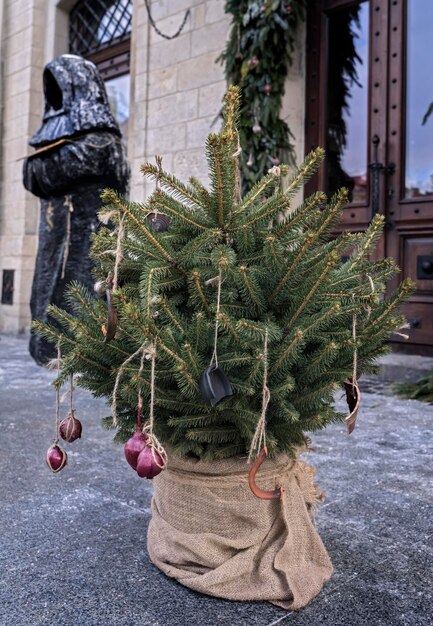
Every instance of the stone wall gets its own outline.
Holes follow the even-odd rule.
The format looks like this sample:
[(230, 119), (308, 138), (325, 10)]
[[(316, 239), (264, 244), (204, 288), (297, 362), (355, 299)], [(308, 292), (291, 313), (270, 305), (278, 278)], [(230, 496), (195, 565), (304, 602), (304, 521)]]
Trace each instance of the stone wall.
[(22, 183), (22, 162), (18, 160), (28, 153), (27, 140), (40, 123), (41, 103), (41, 75), (44, 62), (44, 38), (42, 34), (45, 16), (45, 0), (3, 0), (2, 74), (1, 78), (2, 86), (1, 166), (0, 231), (0, 273), (5, 269), (15, 269), (14, 305), (0, 305), (0, 330), (15, 332), (23, 330), (29, 323), (29, 300), (36, 248), (36, 235), (38, 223), (38, 202), (24, 190)]
[[(143, 0), (133, 0), (133, 26), (131, 46), (131, 108), (128, 143), (128, 154), (131, 165), (131, 198), (142, 202), (153, 189), (153, 184), (144, 182), (139, 169), (141, 164), (159, 154), (163, 155), (163, 167), (184, 179), (194, 175), (207, 182), (207, 168), (204, 152), (204, 141), (208, 133), (217, 131), (220, 125), (219, 113), (225, 88), (223, 67), (215, 62), (225, 44), (230, 22), (224, 11), (224, 0), (152, 0), (152, 15), (160, 30), (169, 35), (176, 32), (188, 7), (191, 12), (181, 36), (171, 41), (159, 36), (149, 24)], [(42, 110), (42, 71), (44, 64), (59, 54), (67, 52), (68, 13), (75, 0), (0, 0), (3, 13), (3, 28), (0, 43), (2, 47), (2, 72), (3, 124), (0, 131), (0, 276), (3, 269), (15, 269), (14, 305), (0, 305), (0, 331), (19, 332), (28, 329), (30, 292), (37, 242), (39, 202), (23, 189), (21, 177), (22, 162), (16, 160), (29, 153), (28, 139), (40, 125)], [(302, 51), (295, 60), (287, 84), (283, 113), (296, 136), (298, 160), (302, 160), (304, 123), (304, 55)], [(303, 50), (303, 34), (300, 38), (299, 49)]]
[(156, 153), (163, 155), (163, 167), (184, 178), (193, 175), (206, 179), (206, 164), (204, 160), (203, 144), (207, 134), (218, 129), (220, 123), (218, 117), (225, 88), (225, 83), (222, 65), (214, 63), (226, 39), (229, 27), (229, 19), (224, 13), (224, 2), (216, 0), (179, 0), (175, 2), (159, 0), (152, 3), (152, 15), (160, 30), (167, 34), (175, 33), (184, 18), (186, 8), (191, 8), (191, 13), (180, 36), (170, 41), (163, 39), (149, 26), (145, 6), (140, 0), (136, 0), (134, 10), (132, 65), (135, 82), (131, 101), (133, 114), (130, 124), (130, 154), (132, 169), (131, 196), (135, 199), (142, 201), (151, 189), (143, 181), (138, 167), (146, 160), (153, 160)]

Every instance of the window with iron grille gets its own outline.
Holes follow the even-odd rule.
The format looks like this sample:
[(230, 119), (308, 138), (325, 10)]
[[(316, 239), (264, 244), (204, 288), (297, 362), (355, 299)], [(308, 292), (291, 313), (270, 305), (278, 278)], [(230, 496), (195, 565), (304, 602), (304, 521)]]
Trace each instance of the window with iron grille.
[(71, 10), (69, 25), (69, 51), (90, 60), (95, 63), (105, 83), (111, 108), (120, 128), (126, 146), (128, 131), (130, 78), (129, 74), (130, 62), (130, 37), (132, 22), (132, 0), (79, 0)]
[(129, 72), (130, 36), (132, 21), (132, 0), (79, 0), (73, 8), (70, 14), (69, 47), (71, 53), (80, 55), (93, 61), (97, 66), (104, 80), (125, 74)]

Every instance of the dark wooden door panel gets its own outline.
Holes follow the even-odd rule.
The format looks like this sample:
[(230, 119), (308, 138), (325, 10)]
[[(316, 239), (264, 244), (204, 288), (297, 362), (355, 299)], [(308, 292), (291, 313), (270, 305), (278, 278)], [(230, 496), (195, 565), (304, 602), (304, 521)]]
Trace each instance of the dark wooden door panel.
[(386, 228), (376, 256), (392, 255), (401, 268), (401, 272), (390, 287), (395, 288), (403, 277), (411, 277), (418, 284), (415, 293), (404, 311), (411, 323), (408, 342), (395, 336), (395, 343), (412, 346), (418, 351), (433, 349), (433, 272), (430, 279), (430, 258), (433, 254), (433, 124), (433, 116), (422, 126), (423, 115), (428, 108), (426, 98), (433, 99), (433, 73), (425, 71), (425, 61), (433, 57), (433, 2), (429, 0), (313, 0), (309, 6), (307, 30), (307, 54), (306, 151), (319, 144), (326, 148), (328, 165), (311, 181), (307, 193), (319, 188), (331, 193), (339, 186), (352, 187), (352, 201), (344, 212), (341, 230), (359, 231), (366, 229), (375, 211), (386, 216)]

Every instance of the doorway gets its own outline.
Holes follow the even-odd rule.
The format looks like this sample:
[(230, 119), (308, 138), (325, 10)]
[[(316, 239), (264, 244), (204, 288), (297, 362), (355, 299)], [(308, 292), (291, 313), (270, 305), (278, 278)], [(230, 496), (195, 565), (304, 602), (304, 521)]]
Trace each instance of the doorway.
[(309, 3), (307, 39), (306, 151), (317, 145), (325, 146), (327, 154), (326, 164), (310, 183), (307, 192), (322, 188), (330, 194), (343, 186), (348, 187), (351, 201), (344, 211), (341, 229), (356, 231), (364, 230), (375, 213), (383, 214), (387, 222), (378, 250), (379, 256), (392, 256), (402, 270), (389, 289), (394, 289), (402, 278), (411, 277), (416, 283), (416, 291), (403, 311), (410, 324), (408, 341), (393, 335), (392, 340), (396, 348), (420, 354), (433, 354), (433, 73), (430, 66), (433, 55), (433, 2), (429, 0), (313, 0)]

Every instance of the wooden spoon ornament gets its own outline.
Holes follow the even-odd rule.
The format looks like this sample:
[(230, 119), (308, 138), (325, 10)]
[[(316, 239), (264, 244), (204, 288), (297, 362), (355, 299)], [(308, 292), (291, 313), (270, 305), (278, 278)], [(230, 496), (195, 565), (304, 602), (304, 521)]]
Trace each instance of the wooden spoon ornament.
[(257, 485), (255, 481), (256, 474), (263, 463), (267, 456), (267, 449), (265, 446), (260, 452), (257, 458), (251, 466), (249, 473), (248, 480), (249, 486), (252, 492), (257, 498), (265, 500), (270, 500), (275, 499), (282, 500), (285, 492), (284, 488), (280, 487), (277, 489), (272, 491), (268, 491), (264, 490)]

